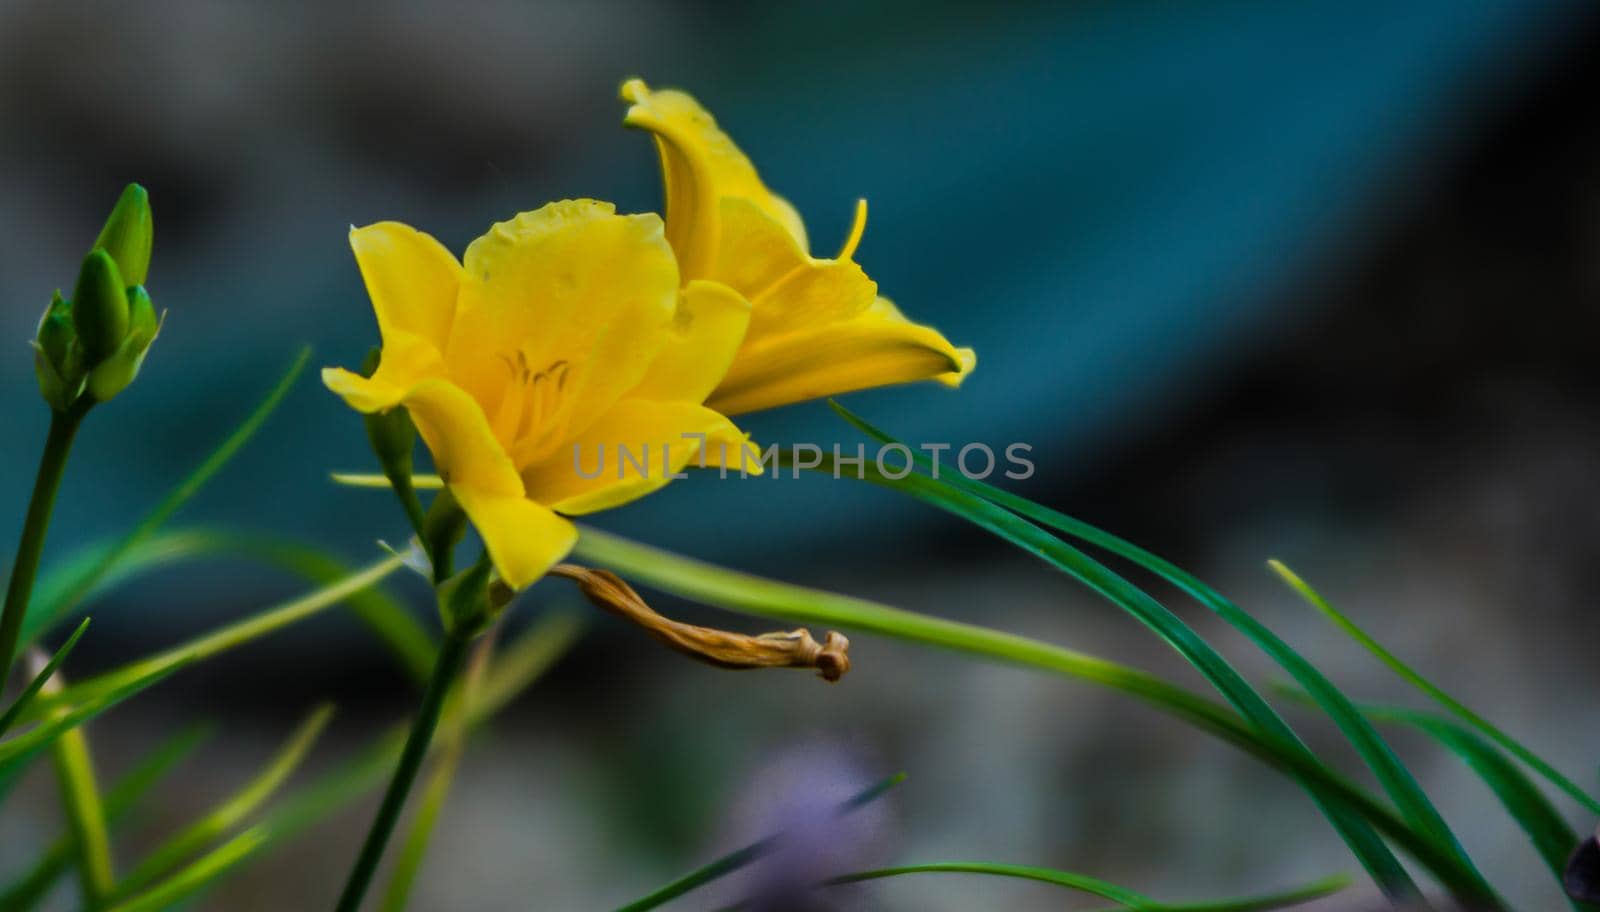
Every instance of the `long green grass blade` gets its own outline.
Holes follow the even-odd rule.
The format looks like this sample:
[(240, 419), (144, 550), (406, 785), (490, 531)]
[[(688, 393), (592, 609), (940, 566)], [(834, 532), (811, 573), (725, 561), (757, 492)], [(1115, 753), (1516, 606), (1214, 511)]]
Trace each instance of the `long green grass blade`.
[(75, 630), (37, 674), (30, 681), (19, 695), (0, 717), (0, 735), (4, 734), (21, 716), (32, 700), (55, 674), (59, 667), (75, 646), (90, 622), (88, 618), (84, 618)]
[(1299, 887), (1258, 896), (1216, 901), (1162, 905), (1159, 912), (1262, 912), (1294, 906), (1324, 898), (1346, 889), (1352, 881), (1348, 875), (1338, 874)]
[(931, 873), (949, 873), (974, 874), (1031, 880), (1051, 884), (1117, 902), (1128, 908), (1145, 912), (1161, 907), (1156, 901), (1137, 892), (1100, 879), (1077, 873), (1042, 867), (986, 862), (934, 862), (920, 864), (904, 865), (861, 871), (835, 877), (827, 882), (831, 885), (846, 884), (914, 874)]
[(323, 705), (314, 710), (296, 729), (277, 753), (250, 782), (197, 820), (152, 851), (117, 884), (112, 898), (130, 897), (172, 871), (239, 824), (272, 796), (292, 774), (307, 754), (332, 716), (332, 705)]
[(112, 571), (126, 553), (153, 534), (225, 466), (261, 428), (283, 400), (300, 376), (309, 360), (311, 349), (305, 346), (299, 353), (289, 368), (266, 397), (238, 427), (187, 476), (176, 485), (136, 526), (72, 583), (53, 610), (57, 614), (70, 610), (94, 590), (101, 578)]
[[(1035, 556), (1076, 579), (1141, 622), (1194, 666), (1256, 729), (1320, 766), (1319, 762), (1265, 700), (1239, 674), (1193, 630), (1152, 597), (1074, 547), (1003, 508), (930, 477), (915, 474), (893, 479), (868, 463), (858, 475), (862, 480), (900, 491), (960, 517)], [(1403, 867), (1369, 824), (1307, 780), (1307, 789), (1355, 855), (1386, 893), (1400, 901), (1414, 902), (1421, 894)], [(1441, 882), (1468, 905), (1481, 908), (1497, 908), (1498, 902), (1473, 868), (1453, 856), (1446, 865), (1432, 869)], [(824, 456), (820, 471), (832, 471), (832, 460)], [(1446, 853), (1456, 856), (1455, 847), (1441, 844)], [(1423, 833), (1424, 838), (1437, 842), (1431, 833)]]
[[(1560, 885), (1569, 856), (1580, 838), (1531, 779), (1518, 766), (1472, 729), (1442, 716), (1401, 707), (1364, 705), (1360, 708), (1369, 718), (1380, 722), (1405, 726), (1424, 733), (1464, 761), (1492, 791), (1508, 813), (1523, 831)], [(1302, 702), (1311, 702), (1303, 691), (1286, 687), (1283, 692)], [(1600, 907), (1572, 900), (1572, 907), (1579, 912), (1590, 912)]]
[(1082, 874), (1042, 867), (983, 862), (938, 862), (897, 866), (853, 873), (834, 878), (828, 883), (842, 884), (921, 873), (952, 873), (997, 876), (1039, 881), (1098, 896), (1122, 904), (1117, 908), (1145, 912), (1259, 912), (1290, 907), (1332, 895), (1348, 887), (1352, 881), (1348, 875), (1334, 875), (1293, 889), (1257, 896), (1193, 903), (1162, 903), (1127, 888)]
[[(1490, 892), (1449, 827), (1405, 765), (1352, 701), (1314, 666), (1266, 626), (1192, 574), (1153, 553), (1077, 519), (961, 473), (948, 466), (940, 473), (937, 461), (917, 453), (916, 464), (925, 471), (933, 470), (948, 487), (983, 499), (1041, 525), (1117, 555), (1153, 573), (1201, 603), (1244, 634), (1294, 678), (1333, 721), (1369, 767), (1408, 823), (1454, 853), (1464, 874), (1470, 872), (1479, 893)], [(836, 402), (830, 403), (835, 412), (851, 425), (883, 444), (900, 442)]]
[(189, 663), (206, 659), (240, 646), (316, 614), (367, 588), (402, 566), (402, 557), (391, 555), (330, 585), (326, 585), (303, 596), (198, 637), (186, 643), (70, 686), (57, 698), (39, 698), (34, 701), (33, 711), (41, 712), (58, 702), (78, 702), (94, 699), (97, 695), (122, 688), (130, 682), (142, 680), (153, 674), (169, 673)]
[[(351, 572), (347, 566), (312, 547), (287, 538), (216, 529), (189, 529), (154, 535), (125, 550), (109, 571), (102, 574), (92, 594), (109, 589), (135, 576), (186, 561), (211, 557), (255, 560), (318, 584), (331, 582)], [(416, 681), (426, 681), (436, 646), (433, 638), (400, 603), (376, 586), (352, 594), (347, 601), (350, 610), (379, 637)], [(101, 563), (114, 546), (108, 544), (90, 547), (54, 569), (41, 581), (34, 608), (24, 626), (24, 642), (67, 615), (65, 595), (78, 579)]]
[(1519, 760), (1592, 813), (1600, 815), (1600, 802), (1534, 752), (1434, 684), (1384, 647), (1366, 631), (1353, 622), (1280, 561), (1270, 561), (1269, 565), (1310, 605), (1369, 652), (1398, 676)]
[[(48, 745), (63, 733), (74, 729), (121, 702), (154, 685), (184, 666), (187, 661), (175, 661), (161, 666), (144, 669), (138, 674), (122, 677), (112, 686), (71, 704), (51, 703), (51, 708), (64, 708), (64, 712), (55, 714), (26, 732), (0, 742), (0, 772), (4, 771), (6, 764), (15, 762)], [(41, 698), (33, 703), (36, 707), (46, 701)], [(70, 687), (62, 696), (72, 693)]]
[[(655, 908), (744, 867), (771, 853), (781, 845), (785, 834), (779, 833), (764, 838), (721, 857), (676, 879), (641, 898), (618, 908), (617, 912), (641, 912)], [(904, 780), (905, 775), (901, 773), (886, 778), (841, 803), (834, 811), (836, 816), (843, 816), (877, 799)]]
[[(162, 742), (113, 785), (103, 797), (107, 821), (113, 828), (126, 817), (140, 799), (174, 767), (195, 750), (210, 734), (209, 726), (193, 726)], [(0, 892), (0, 908), (12, 912), (28, 912), (46, 897), (71, 864), (76, 850), (76, 844), (69, 831), (52, 842), (40, 860), (23, 875)]]
[(750, 615), (794, 623), (824, 625), (930, 645), (991, 660), (1047, 671), (1123, 692), (1234, 745), (1292, 777), (1311, 781), (1349, 806), (1429, 868), (1449, 869), (1453, 862), (1448, 853), (1413, 830), (1392, 811), (1328, 767), (1250, 726), (1229, 708), (1145, 672), (1098, 657), (994, 629), (923, 615), (852, 597), (766, 579), (687, 558), (582, 525), (574, 554), (578, 560), (612, 569), (634, 582), (699, 602)]
[[(1517, 822), (1554, 876), (1558, 885), (1562, 883), (1567, 859), (1580, 839), (1535, 784), (1510, 760), (1469, 728), (1435, 715), (1394, 707), (1368, 709), (1373, 719), (1407, 725), (1428, 734), (1468, 764), (1494, 793), (1510, 816)], [(1573, 909), (1589, 912), (1597, 906), (1572, 900)]]

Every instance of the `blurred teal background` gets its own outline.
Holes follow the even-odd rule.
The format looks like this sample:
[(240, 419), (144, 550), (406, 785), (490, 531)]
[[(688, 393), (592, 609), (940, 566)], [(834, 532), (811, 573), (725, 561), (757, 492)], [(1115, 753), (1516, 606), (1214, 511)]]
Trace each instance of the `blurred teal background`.
[[(843, 238), (856, 196), (872, 204), (859, 262), (908, 313), (979, 351), (979, 370), (958, 394), (930, 385), (852, 395), (848, 405), (913, 442), (1030, 442), (1039, 473), (1015, 489), (1141, 541), (1211, 576), (1356, 684), (1381, 697), (1390, 684), (1299, 612), (1258, 569), (1267, 556), (1283, 556), (1412, 656), (1580, 771), (1600, 752), (1592, 694), (1597, 515), (1595, 330), (1600, 288), (1600, 139), (1594, 114), (1600, 22), (1587, 2), (875, 4), (38, 3), (0, 5), (0, 335), (15, 344), (0, 364), (0, 516), (20, 516), (46, 420), (24, 344), (53, 287), (70, 286), (77, 261), (124, 181), (150, 188), (158, 231), (149, 288), (169, 319), (136, 387), (92, 418), (75, 453), (50, 540), (54, 557), (129, 526), (248, 412), (305, 342), (319, 364), (356, 365), (377, 334), (345, 238), (348, 225), (394, 218), (431, 231), (458, 252), (491, 222), (564, 196), (610, 198), (627, 210), (659, 209), (659, 175), (647, 138), (621, 127), (616, 88), (627, 75), (693, 91), (803, 215), (819, 250)], [(429, 865), (432, 909), (602, 908), (709, 854), (726, 835), (741, 787), (798, 749), (877, 774), (906, 768), (899, 836), (876, 836), (890, 858), (979, 857), (1087, 870), (1177, 899), (1262, 888), (1352, 865), (1306, 803), (1284, 782), (1173, 724), (1064, 683), (873, 642), (857, 644), (857, 671), (836, 689), (784, 674), (731, 677), (662, 655), (636, 632), (605, 620), (483, 753)], [(700, 477), (600, 519), (601, 525), (699, 556), (927, 611), (1005, 625), (1182, 676), (1176, 662), (1101, 605), (951, 520), (872, 488), (815, 479), (724, 483)], [(181, 713), (225, 714), (236, 735), (209, 772), (221, 790), (315, 696), (339, 698), (348, 739), (403, 713), (409, 697), (383, 656), (348, 620), (326, 619), (175, 683), (100, 724), (107, 744), (137, 743)], [(360, 422), (308, 375), (262, 436), (182, 515), (183, 522), (288, 532), (356, 560), (403, 536), (404, 520), (386, 496), (332, 487), (326, 472), (370, 466)], [(222, 565), (149, 579), (104, 600), (79, 659), (91, 670), (295, 591), (264, 572)], [(298, 908), (333, 885), (358, 819), (321, 850), (292, 849), (263, 864), (214, 908)], [(853, 892), (839, 908), (1057, 908), (1055, 894), (1019, 885), (942, 881)], [(1482, 823), (1491, 868), (1542, 908), (1551, 895), (1530, 857), (1493, 855), (1513, 839), (1462, 775), (1442, 759), (1432, 768), (1445, 810)], [(749, 419), (766, 443), (857, 439), (818, 402)], [(565, 593), (547, 583), (524, 600), (529, 613)], [(1262, 796), (1251, 820), (1233, 820), (1241, 795)], [(739, 623), (662, 600), (684, 617)], [(37, 826), (54, 827), (40, 780)]]

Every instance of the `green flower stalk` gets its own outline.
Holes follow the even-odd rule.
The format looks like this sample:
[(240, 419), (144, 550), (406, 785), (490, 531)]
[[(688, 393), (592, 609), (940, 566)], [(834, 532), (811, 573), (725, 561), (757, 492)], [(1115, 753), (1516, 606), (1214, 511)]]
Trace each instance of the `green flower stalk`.
[[(337, 905), (338, 912), (357, 912), (369, 887), (432, 742), (445, 702), (464, 666), (473, 641), (488, 627), (498, 609), (505, 606), (490, 596), (491, 565), (485, 553), (475, 565), (436, 584), (440, 613), (447, 627), (424, 696), (385, 794)], [(446, 551), (454, 546), (452, 542), (444, 545)], [(435, 553), (435, 562), (443, 555)]]
[(35, 370), (43, 397), (53, 413), (0, 616), (0, 687), (9, 677), (55, 501), (70, 449), (82, 420), (95, 404), (108, 401), (128, 386), (136, 376), (147, 351), (159, 331), (161, 320), (142, 284), (148, 274), (154, 226), (145, 189), (132, 183), (123, 193), (82, 264), (70, 301), (56, 292), (41, 318), (34, 338)]

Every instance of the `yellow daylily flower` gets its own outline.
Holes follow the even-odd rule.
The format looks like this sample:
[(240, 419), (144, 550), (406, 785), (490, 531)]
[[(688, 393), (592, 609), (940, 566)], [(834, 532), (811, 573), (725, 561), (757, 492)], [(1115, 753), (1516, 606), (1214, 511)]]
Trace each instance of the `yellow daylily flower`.
[[(351, 242), (376, 315), (383, 344), (380, 364), (370, 379), (336, 367), (323, 370), (323, 383), (362, 413), (407, 407), (447, 488), (479, 531), (501, 579), (517, 589), (532, 583), (569, 552), (578, 534), (566, 517), (621, 505), (656, 489), (703, 455), (711, 466), (726, 452), (730, 463), (760, 455), (726, 416), (702, 404), (726, 369), (748, 317), (748, 303), (719, 284), (693, 281), (684, 284), (658, 215), (617, 215), (611, 203), (577, 200), (554, 203), (497, 224), (470, 245), (461, 263), (433, 237), (400, 223), (383, 222), (351, 231)], [(619, 457), (617, 447), (650, 457), (646, 467)], [(601, 445), (615, 461), (596, 474)]]
[(667, 234), (686, 280), (710, 280), (729, 286), (752, 304), (748, 328), (727, 372), (706, 404), (730, 415), (873, 387), (930, 379), (955, 387), (976, 367), (972, 349), (955, 347), (934, 329), (907, 320), (852, 259), (865, 227), (866, 206), (859, 202), (854, 225), (837, 258), (811, 257), (803, 223), (792, 205), (766, 188), (750, 161), (691, 96), (676, 90), (654, 91), (637, 78), (622, 85), (621, 98), (631, 103), (624, 122), (653, 133), (664, 173)]

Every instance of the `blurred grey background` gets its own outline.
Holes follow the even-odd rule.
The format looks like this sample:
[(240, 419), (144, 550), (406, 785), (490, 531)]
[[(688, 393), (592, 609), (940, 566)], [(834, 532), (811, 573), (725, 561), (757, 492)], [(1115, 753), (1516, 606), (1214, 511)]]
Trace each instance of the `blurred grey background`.
[[(1600, 748), (1595, 669), (1600, 413), (1594, 358), (1600, 285), (1600, 14), (1586, 2), (912, 4), (771, 6), (700, 3), (90, 3), (0, 2), (0, 338), (13, 340), (0, 365), (0, 516), (20, 517), (46, 421), (24, 343), (53, 288), (65, 285), (124, 181), (151, 189), (158, 234), (149, 288), (169, 319), (136, 387), (92, 418), (73, 457), (46, 561), (127, 528), (254, 406), (304, 342), (318, 364), (355, 365), (377, 334), (345, 240), (346, 226), (395, 217), (434, 233), (458, 251), (491, 222), (569, 195), (614, 199), (625, 210), (659, 209), (659, 175), (646, 137), (621, 128), (617, 86), (631, 74), (694, 92), (805, 217), (821, 250), (843, 237), (857, 195), (873, 204), (860, 262), (909, 313), (979, 351), (980, 369), (958, 394), (929, 385), (850, 396), (849, 405), (911, 441), (1032, 443), (1038, 474), (1015, 489), (1176, 558), (1252, 609), (1361, 698), (1409, 695), (1272, 581), (1261, 562), (1280, 556), (1416, 665), (1593, 786)], [(911, 776), (858, 834), (863, 862), (980, 858), (1082, 870), (1175, 901), (1280, 887), (1355, 865), (1305, 797), (1279, 776), (1180, 724), (1081, 685), (862, 637), (851, 676), (833, 688), (797, 672), (732, 675), (685, 662), (610, 619), (597, 617), (581, 646), (473, 746), (429, 857), (417, 909), (593, 909), (614, 906), (733, 845), (760, 805), (827, 793), (815, 780)], [(1047, 570), (947, 517), (872, 488), (817, 479), (736, 484), (698, 478), (599, 520), (601, 525), (711, 560), (1036, 636), (1193, 680), (1146, 632)], [(316, 757), (329, 763), (410, 710), (409, 686), (351, 619), (331, 614), (170, 681), (90, 727), (106, 776), (184, 718), (217, 718), (222, 734), (118, 848), (127, 857), (242, 782), (311, 703), (328, 696), (343, 710)], [(264, 433), (179, 520), (293, 534), (356, 561), (403, 535), (404, 520), (386, 496), (331, 487), (326, 472), (370, 466), (360, 422), (308, 375)], [(297, 592), (300, 586), (249, 566), (215, 564), (145, 578), (100, 601), (73, 673), (89, 674)], [(1524, 909), (1560, 901), (1533, 853), (1472, 776), (1430, 745), (1396, 739), (1484, 869)], [(329, 903), (368, 819), (370, 802), (304, 842), (271, 853), (199, 905), (226, 910), (310, 909)], [(1077, 908), (1050, 887), (931, 875), (816, 897), (821, 909)], [(0, 815), (0, 875), (26, 863), (60, 825), (43, 769)], [(750, 419), (764, 442), (857, 440), (820, 402)], [(1274, 673), (1198, 608), (1172, 603), (1260, 678)], [(748, 630), (762, 626), (660, 598), (665, 612)], [(569, 595), (547, 582), (519, 603), (528, 617)], [(1337, 739), (1311, 725), (1308, 737), (1338, 754)], [(395, 582), (426, 613), (420, 585)]]

